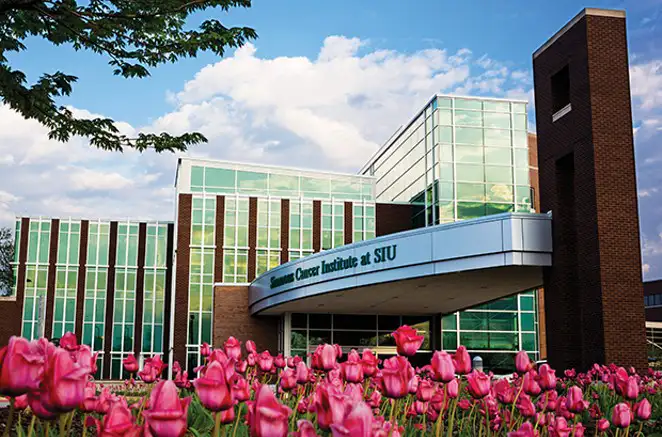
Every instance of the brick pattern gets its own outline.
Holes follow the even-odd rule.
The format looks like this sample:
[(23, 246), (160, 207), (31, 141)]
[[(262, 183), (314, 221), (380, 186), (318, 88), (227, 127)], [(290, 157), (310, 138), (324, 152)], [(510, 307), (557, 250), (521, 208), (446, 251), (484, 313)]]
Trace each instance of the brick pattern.
[(167, 236), (166, 265), (165, 296), (164, 302), (163, 345), (162, 349), (167, 358), (171, 348), (170, 343), (170, 322), (172, 306), (172, 294), (173, 272), (174, 246), (174, 224), (167, 224)]
[(289, 239), (290, 217), (290, 199), (282, 199), (281, 204), (281, 264), (287, 263), (289, 260)]
[(529, 168), (530, 184), (533, 190), (533, 198), (535, 211), (540, 213), (540, 194), (539, 179), (538, 156), (538, 152), (537, 135), (529, 133), (528, 136)]
[(313, 252), (320, 252), (321, 250), (321, 201), (317, 200), (313, 200), (313, 231), (312, 229), (313, 236)]
[(344, 244), (351, 244), (353, 241), (353, 202), (344, 202)]
[(59, 232), (59, 219), (51, 219), (51, 226), (49, 254), (49, 267), (47, 281), (47, 289), (46, 308), (44, 332), (44, 336), (49, 339), (51, 339), (53, 332), (54, 304), (56, 283), (56, 268), (58, 248)]
[(174, 299), (175, 311), (173, 341), (173, 359), (181, 363), (186, 363), (186, 354), (188, 311), (189, 277), (190, 263), (190, 251), (192, 200), (192, 194), (180, 194), (178, 199), (177, 236), (176, 263), (176, 271), (174, 289), (175, 294)]
[(15, 300), (0, 301), (0, 347), (4, 347), (8, 342), (11, 336), (20, 336), (22, 332), (22, 320), (25, 286), (26, 262), (29, 237), (29, 219), (24, 217), (21, 221), (21, 229), (19, 245), (19, 262), (17, 274), (17, 279)]
[(383, 203), (376, 203), (376, 236), (378, 237), (408, 230), (412, 228), (412, 219), (414, 211), (414, 206), (409, 204)]
[(248, 236), (249, 242), (247, 274), (248, 283), (254, 280), (256, 276), (256, 257), (257, 235), (257, 209), (258, 199), (255, 197), (249, 197), (249, 225), (248, 230), (249, 234)]
[(89, 220), (82, 220), (80, 230), (80, 240), (79, 263), (77, 287), (76, 304), (75, 333), (79, 345), (82, 341), (83, 322), (84, 314), (85, 290), (86, 273), (87, 251), (89, 232)]
[(268, 350), (275, 354), (278, 350), (278, 329), (279, 317), (252, 317), (249, 312), (248, 301), (248, 286), (219, 286), (215, 288), (214, 303), (214, 314), (218, 315), (214, 321), (213, 343), (217, 346), (221, 346), (230, 335), (245, 343), (248, 340), (253, 340), (259, 350)]
[(137, 357), (142, 350), (143, 328), (144, 289), (145, 267), (146, 240), (147, 234), (147, 223), (139, 223), (138, 246), (136, 280), (135, 305), (134, 328), (134, 353)]
[(107, 282), (106, 305), (104, 332), (104, 355), (102, 375), (105, 378), (110, 378), (110, 371), (111, 357), (110, 353), (112, 349), (112, 336), (114, 313), (115, 275), (115, 268), (117, 249), (118, 221), (110, 221), (109, 239), (108, 272)]
[[(581, 19), (534, 60), (534, 67), (540, 182), (540, 206), (542, 211), (553, 210), (553, 267), (545, 269), (544, 274), (548, 356), (552, 367), (585, 369), (595, 362), (611, 362), (643, 369), (646, 365), (645, 336), (637, 203), (625, 20), (619, 18), (590, 16)], [(571, 112), (555, 122), (552, 121), (551, 75), (569, 64)]]
[(225, 199), (225, 196), (219, 195), (216, 199), (216, 206), (215, 229), (216, 233), (215, 238), (215, 251), (214, 282), (223, 282), (223, 268), (224, 254), (223, 250), (224, 236)]

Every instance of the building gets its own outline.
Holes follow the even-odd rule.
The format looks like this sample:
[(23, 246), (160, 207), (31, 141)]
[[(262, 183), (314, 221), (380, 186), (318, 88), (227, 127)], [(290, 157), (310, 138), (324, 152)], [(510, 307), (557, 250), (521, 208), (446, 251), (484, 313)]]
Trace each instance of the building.
[(487, 369), (511, 371), (515, 352), (525, 348), (535, 359), (548, 356), (553, 367), (586, 369), (596, 361), (645, 367), (644, 316), (635, 175), (624, 12), (585, 9), (534, 54), (538, 138), (527, 133), (527, 103), (515, 100), (435, 95), (354, 175), (186, 158), (179, 159), (176, 178), (176, 211), (173, 223), (27, 218), (17, 219), (16, 291), (0, 302), (0, 342), (12, 334), (54, 338), (71, 328), (81, 341), (100, 353), (99, 377), (122, 377), (121, 360), (127, 353), (164, 353), (191, 371), (200, 364), (199, 347), (204, 341), (218, 347), (230, 335), (276, 353), (306, 355), (322, 342), (337, 343), (345, 349), (370, 347), (383, 357), (396, 353), (390, 333), (401, 324), (413, 325), (426, 339), (416, 360), (427, 361), (432, 350), (454, 350), (460, 343), (484, 359)]

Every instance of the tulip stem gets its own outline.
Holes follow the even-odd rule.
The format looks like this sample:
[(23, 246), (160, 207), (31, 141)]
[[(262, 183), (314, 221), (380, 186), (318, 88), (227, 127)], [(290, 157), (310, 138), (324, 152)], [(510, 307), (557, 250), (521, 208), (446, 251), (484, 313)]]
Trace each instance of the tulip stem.
[(239, 423), (242, 411), (243, 405), (243, 403), (240, 403), (239, 406), (237, 413), (237, 414), (234, 425), (232, 437), (235, 437), (237, 432), (237, 430)]
[(486, 427), (487, 437), (490, 437), (490, 424), (489, 409), (487, 401), (487, 399), (484, 399), (485, 406), (486, 422)]
[(516, 405), (518, 399), (523, 389), (523, 378), (520, 378), (520, 386), (513, 401), (513, 402), (510, 413), (510, 419), (511, 423), (508, 430), (510, 431), (513, 430), (512, 425), (515, 421), (513, 420), (514, 416), (514, 412)]
[(66, 437), (66, 428), (67, 416), (63, 414), (59, 416), (59, 427), (60, 437)]
[(87, 420), (87, 414), (84, 414), (82, 421), (82, 425), (83, 430), (82, 433), (82, 437), (86, 437), (87, 432), (87, 428), (86, 424)]
[(215, 421), (214, 432), (213, 436), (215, 437), (219, 437), (220, 435), (221, 414), (221, 413), (220, 411), (215, 413)]
[(29, 427), (27, 437), (32, 437), (33, 432), (36, 419), (36, 415), (33, 414), (32, 417)]
[(450, 417), (449, 418), (449, 423), (447, 433), (447, 437), (452, 437), (453, 432), (454, 422), (458, 401), (459, 400), (455, 399), (450, 402), (454, 405), (453, 406)]
[(10, 397), (10, 401), (9, 415), (7, 420), (6, 427), (3, 434), (3, 437), (7, 437), (9, 436), (13, 421), (13, 418), (15, 410), (15, 399), (14, 397)]

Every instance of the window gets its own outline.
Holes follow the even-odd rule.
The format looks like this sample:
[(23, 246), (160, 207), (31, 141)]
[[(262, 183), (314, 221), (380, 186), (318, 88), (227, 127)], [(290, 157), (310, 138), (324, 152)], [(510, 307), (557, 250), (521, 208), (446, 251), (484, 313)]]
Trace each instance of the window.
[(74, 332), (75, 326), (77, 284), (79, 272), (80, 230), (80, 221), (62, 220), (59, 227), (58, 252), (56, 263), (56, 275), (54, 309), (52, 339), (59, 339), (67, 332)]
[(201, 197), (193, 197), (192, 207), (192, 228), (190, 250), (188, 328), (187, 349), (187, 363), (195, 363), (195, 367), (200, 364), (199, 347), (203, 342), (212, 343), (212, 326), (215, 242), (216, 197)]
[(224, 283), (246, 283), (247, 281), (248, 240), (249, 208), (249, 199), (240, 197), (225, 197), (224, 241), (223, 280)]
[(301, 199), (290, 201), (289, 260), (291, 261), (296, 260), (313, 253), (313, 202)]
[(142, 352), (149, 355), (163, 352), (163, 330), (166, 271), (167, 262), (166, 258), (168, 225), (155, 223), (147, 225), (145, 269), (144, 283)]
[(28, 241), (25, 284), (22, 335), (30, 341), (44, 336), (44, 324), (46, 309), (46, 295), (50, 246), (51, 226), (51, 220), (30, 220), (28, 231)]
[(372, 204), (367, 204), (354, 204), (353, 209), (353, 241), (356, 242), (375, 238), (375, 206)]
[(570, 104), (570, 87), (569, 66), (567, 65), (551, 77), (552, 101), (552, 113), (555, 114)]
[(260, 275), (271, 269), (280, 265), (280, 254), (281, 246), (280, 242), (281, 226), (281, 204), (280, 200), (276, 200), (258, 199), (257, 224), (256, 271), (256, 275)]
[(322, 250), (326, 250), (344, 245), (344, 203), (338, 202), (322, 202), (322, 209), (321, 218), (322, 222), (321, 227), (322, 236), (321, 240)]

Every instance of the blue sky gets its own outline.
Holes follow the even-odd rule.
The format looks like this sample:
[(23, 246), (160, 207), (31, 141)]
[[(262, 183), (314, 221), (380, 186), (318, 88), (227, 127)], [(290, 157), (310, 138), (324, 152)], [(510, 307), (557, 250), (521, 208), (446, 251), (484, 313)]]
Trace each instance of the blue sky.
[[(220, 158), (347, 171), (355, 171), (386, 138), (436, 91), (523, 98), (532, 101), (531, 53), (587, 4), (571, 0), (481, 0), (353, 1), (255, 0), (252, 9), (213, 13), (228, 25), (246, 25), (255, 28), (260, 38), (238, 52), (229, 51), (223, 59), (207, 54), (153, 70), (151, 78), (126, 80), (114, 77), (105, 57), (53, 46), (36, 39), (28, 40), (28, 51), (12, 58), (15, 67), (24, 69), (32, 81), (44, 72), (60, 70), (80, 77), (72, 95), (61, 102), (76, 108), (80, 115), (100, 114), (120, 120), (126, 133), (140, 130), (201, 131), (211, 139), (208, 145), (196, 147), (190, 154)], [(148, 154), (110, 154), (91, 150), (81, 138), (60, 145), (47, 140), (44, 130), (0, 105), (0, 224), (10, 223), (14, 214), (73, 216), (168, 218), (172, 216), (172, 187), (176, 157)], [(624, 8), (627, 12), (632, 71), (633, 107), (636, 135), (645, 276), (649, 279), (662, 277), (662, 152), (658, 146), (662, 137), (662, 0), (612, 0), (592, 2), (591, 7)], [(207, 13), (192, 17), (191, 24), (213, 14)]]

